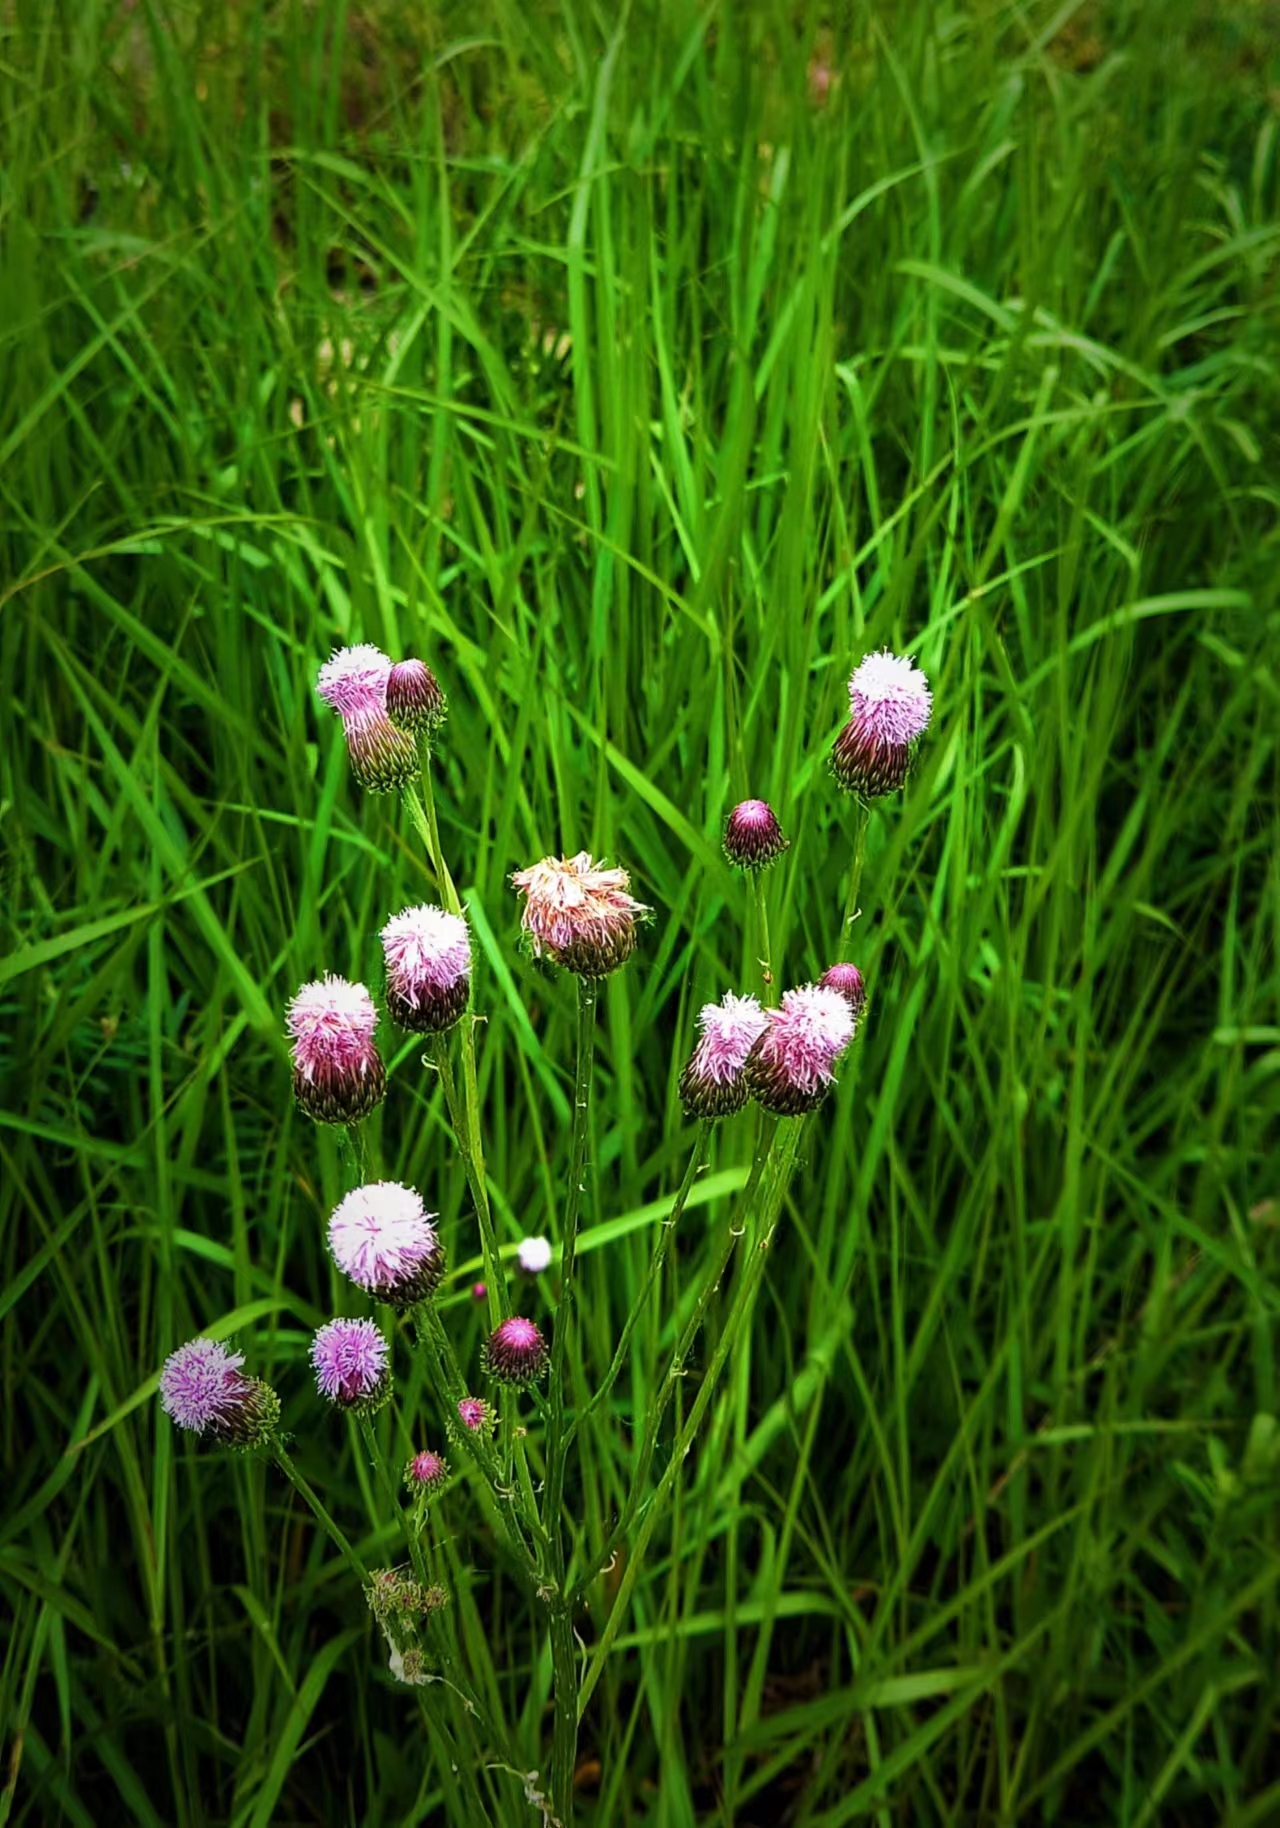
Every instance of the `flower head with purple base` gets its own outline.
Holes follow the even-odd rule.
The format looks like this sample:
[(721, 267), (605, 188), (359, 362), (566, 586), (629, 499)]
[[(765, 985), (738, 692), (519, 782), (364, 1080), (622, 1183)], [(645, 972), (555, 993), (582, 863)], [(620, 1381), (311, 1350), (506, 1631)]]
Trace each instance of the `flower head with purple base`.
[(744, 1069), (751, 1049), (768, 1025), (768, 1018), (755, 997), (727, 992), (721, 1002), (704, 1004), (698, 1015), (699, 1038), (692, 1056), (681, 1075), (679, 1089), (685, 1114), (701, 1118), (719, 1118), (737, 1111), (747, 1102), (748, 1090)]
[(393, 722), (387, 707), (388, 684), (393, 670), (391, 661), (373, 645), (361, 644), (336, 651), (320, 670), (316, 691), (340, 716), (353, 772), (358, 782), (369, 791), (394, 791), (406, 785), (415, 775), (419, 765), (416, 741), (410, 733)]
[(318, 1122), (353, 1123), (365, 1117), (382, 1099), (386, 1090), (385, 1069), (373, 1041), (378, 1015), (367, 988), (330, 974), (301, 988), (290, 1004), (286, 1016), (287, 1031), (292, 1039), (293, 1089), (298, 1105)]
[(411, 1492), (422, 1498), (434, 1497), (447, 1479), (449, 1470), (447, 1462), (444, 1457), (430, 1450), (422, 1450), (411, 1458), (405, 1470), (405, 1483)]
[(466, 1396), (457, 1402), (457, 1414), (463, 1429), (472, 1436), (489, 1432), (496, 1426), (497, 1419), (491, 1407), (484, 1399), (470, 1396)]
[(330, 1248), (338, 1266), (354, 1283), (395, 1307), (407, 1307), (427, 1298), (438, 1285), (445, 1267), (445, 1253), (419, 1193), (396, 1182), (377, 1182), (364, 1185), (347, 1194), (331, 1214), (328, 1231)]
[(587, 852), (581, 852), (569, 859), (546, 857), (529, 868), (512, 874), (511, 882), (523, 899), (522, 928), (529, 936), (535, 957), (548, 956), (553, 962), (578, 975), (591, 978), (604, 976), (624, 963), (634, 949), (636, 921), (650, 911), (630, 895), (630, 877), (624, 869), (599, 867)]
[(369, 1411), (377, 1408), (391, 1392), (387, 1342), (377, 1325), (372, 1320), (337, 1318), (319, 1328), (313, 1339), (310, 1356), (320, 1394), (341, 1408)]
[(767, 1012), (768, 1026), (752, 1048), (744, 1072), (750, 1093), (765, 1109), (780, 1115), (793, 1115), (813, 1110), (822, 1102), (833, 1079), (835, 1062), (855, 1038), (856, 1022), (845, 996), (840, 991), (813, 984), (784, 992), (780, 1007)]
[(884, 650), (865, 657), (849, 679), (850, 718), (837, 737), (832, 751), (832, 768), (840, 787), (865, 799), (882, 796), (904, 785), (916, 744), (930, 722), (933, 701), (927, 679), (911, 659)]
[(866, 991), (863, 976), (857, 966), (851, 963), (837, 963), (824, 972), (819, 980), (820, 987), (836, 990), (845, 997), (856, 1021), (860, 1021), (866, 1006)]
[(518, 1266), (522, 1273), (528, 1276), (536, 1276), (549, 1269), (553, 1259), (553, 1249), (549, 1240), (541, 1235), (523, 1238), (518, 1248), (517, 1255)]
[(444, 720), (447, 710), (446, 698), (431, 669), (420, 659), (410, 658), (392, 665), (386, 687), (386, 709), (392, 721), (402, 729), (415, 733), (433, 730)]
[(730, 863), (742, 868), (753, 870), (765, 868), (788, 848), (789, 844), (771, 807), (764, 800), (750, 799), (737, 804), (729, 814), (724, 833), (723, 848)]
[(472, 966), (471, 934), (464, 918), (433, 905), (420, 903), (393, 916), (381, 931), (386, 973), (388, 1011), (396, 1023), (412, 1032), (428, 1034), (447, 1031), (462, 1017), (468, 1001)]
[(279, 1420), (279, 1399), (266, 1383), (243, 1374), (244, 1357), (220, 1343), (201, 1337), (184, 1344), (168, 1357), (160, 1374), (159, 1387), (163, 1410), (178, 1426), (200, 1435), (209, 1434), (219, 1441), (244, 1448), (265, 1443)]
[(545, 1337), (535, 1322), (519, 1315), (504, 1320), (490, 1335), (483, 1348), (483, 1361), (486, 1372), (497, 1381), (513, 1387), (526, 1387), (540, 1380), (547, 1368), (549, 1352)]

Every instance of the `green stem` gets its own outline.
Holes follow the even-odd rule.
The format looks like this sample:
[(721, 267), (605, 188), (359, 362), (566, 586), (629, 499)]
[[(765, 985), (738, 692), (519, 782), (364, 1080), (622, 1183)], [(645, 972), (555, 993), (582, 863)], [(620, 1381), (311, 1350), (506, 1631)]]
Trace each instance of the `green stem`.
[(775, 981), (771, 961), (771, 953), (764, 871), (758, 869), (751, 872), (753, 896), (755, 904), (758, 932), (759, 955), (758, 962), (761, 967), (766, 1000), (769, 1004), (775, 1001)]
[(743, 1325), (748, 1322), (765, 1268), (774, 1226), (791, 1173), (805, 1119), (790, 1119), (780, 1147), (773, 1153), (761, 1208), (759, 1231), (724, 1326), (709, 1362), (692, 1409), (674, 1445), (670, 1460), (629, 1548), (627, 1563), (606, 1625), (581, 1684), (579, 1707), (584, 1709), (604, 1668), (642, 1568), (646, 1548), (677, 1482), (685, 1460)]
[(355, 1574), (362, 1588), (367, 1584), (369, 1576), (362, 1562), (337, 1524), (310, 1485), (297, 1470), (286, 1448), (276, 1439), (269, 1444), (272, 1457), (307, 1505)]
[(483, 1172), (478, 1171), (470, 1145), (470, 1126), (460, 1104), (450, 1061), (448, 1038), (444, 1034), (432, 1036), (429, 1050), (441, 1081), (447, 1107), (477, 1214), (485, 1268), (488, 1310), (491, 1323), (494, 1327), (511, 1312), (510, 1305)]
[(573, 1653), (572, 1615), (566, 1585), (565, 1533), (562, 1515), (568, 1443), (565, 1421), (565, 1388), (575, 1292), (574, 1275), (589, 1122), (595, 1015), (598, 987), (595, 980), (579, 977), (575, 1081), (568, 1190), (563, 1221), (559, 1304), (556, 1312), (549, 1383), (546, 1443), (547, 1477), (543, 1519), (551, 1550), (552, 1595), (550, 1629), (553, 1666), (554, 1715), (551, 1790), (553, 1813), (568, 1828), (573, 1814), (573, 1773), (576, 1756), (578, 1711), (576, 1662)]
[(355, 1417), (371, 1464), (378, 1478), (382, 1493), (401, 1529), (417, 1579), (424, 1585), (428, 1584), (429, 1578), (416, 1532), (394, 1485), (377, 1441), (371, 1417), (363, 1412)]
[(865, 860), (867, 830), (871, 810), (865, 802), (858, 802), (854, 817), (854, 830), (853, 851), (847, 896), (838, 939), (837, 954), (839, 960), (844, 961), (848, 949), (852, 926), (858, 914), (858, 897)]
[(704, 1321), (709, 1305), (720, 1285), (739, 1240), (750, 1223), (759, 1187), (771, 1155), (778, 1121), (767, 1118), (739, 1209), (726, 1225), (715, 1260), (704, 1279), (695, 1307), (684, 1329), (657, 1396), (646, 1415), (645, 1432), (630, 1483), (630, 1494), (607, 1542), (578, 1583), (577, 1593), (584, 1591), (621, 1548), (644, 1498), (650, 1469), (663, 1417)]
[(685, 1208), (694, 1183), (705, 1161), (713, 1120), (704, 1119), (699, 1122), (692, 1151), (683, 1179), (668, 1216), (662, 1223), (658, 1243), (651, 1259), (644, 1283), (630, 1311), (609, 1369), (592, 1399), (569, 1431), (567, 1444), (571, 1444), (579, 1429), (608, 1397), (622, 1369), (633, 1331), (647, 1305), (654, 1286), (661, 1274), (674, 1231)]

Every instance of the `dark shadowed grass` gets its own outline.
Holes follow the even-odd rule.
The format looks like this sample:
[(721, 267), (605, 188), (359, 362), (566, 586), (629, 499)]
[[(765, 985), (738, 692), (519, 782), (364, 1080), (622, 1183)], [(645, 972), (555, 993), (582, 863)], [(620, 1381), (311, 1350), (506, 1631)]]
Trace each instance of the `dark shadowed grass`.
[[(806, 1143), (750, 1335), (740, 1342), (624, 1614), (625, 1549), (577, 1620), (593, 1692), (582, 1722), (581, 1816), (597, 1823), (1268, 1823), (1280, 1809), (1276, 1742), (1280, 1029), (1277, 995), (1277, 76), (1267, 6), (1010, 4), (626, 9), (366, 5), (15, 0), (0, 24), (0, 627), (4, 962), (0, 964), (0, 1195), (6, 1781), (0, 1819), (40, 1824), (439, 1821), (441, 1773), (344, 1566), (272, 1469), (189, 1450), (152, 1399), (162, 1357), (197, 1329), (230, 1334), (280, 1390), (301, 1465), (368, 1558), (397, 1553), (357, 1436), (315, 1402), (304, 1358), (311, 1328), (354, 1302), (324, 1255), (322, 1220), (356, 1165), (289, 1106), (282, 1006), (322, 968), (376, 980), (382, 920), (435, 890), (413, 828), (393, 801), (359, 796), (312, 682), (321, 658), (348, 637), (428, 656), (452, 699), (436, 780), (445, 847), (476, 927), (487, 1154), (502, 1241), (557, 1228), (568, 1162), (573, 993), (518, 952), (508, 873), (548, 849), (588, 847), (627, 864), (655, 912), (638, 959), (604, 991), (582, 1246), (583, 1398), (605, 1373), (693, 1145), (674, 1092), (699, 1001), (760, 982), (750, 895), (718, 853), (723, 813), (747, 791), (771, 798), (793, 843), (768, 883), (772, 953), (784, 982), (811, 977), (839, 954), (853, 819), (825, 767), (851, 663), (870, 647), (910, 648), (933, 679), (937, 720), (906, 795), (874, 813), (850, 952), (872, 987), (864, 1037)], [(753, 1116), (722, 1125), (619, 1383), (582, 1433), (577, 1565), (592, 1562), (629, 1495), (641, 1423), (752, 1154)], [(439, 1510), (456, 1645), (492, 1731), (544, 1770), (550, 1657), (473, 1492), (460, 1482)], [(445, 1319), (474, 1363), (477, 1236), (437, 1082), (404, 1045), (369, 1151), (440, 1211), (455, 1270)], [(664, 1464), (718, 1333), (713, 1320), (658, 1446)], [(424, 1441), (443, 1431), (404, 1356), (401, 1406)], [(536, 1821), (517, 1778), (493, 1772), (494, 1820)]]

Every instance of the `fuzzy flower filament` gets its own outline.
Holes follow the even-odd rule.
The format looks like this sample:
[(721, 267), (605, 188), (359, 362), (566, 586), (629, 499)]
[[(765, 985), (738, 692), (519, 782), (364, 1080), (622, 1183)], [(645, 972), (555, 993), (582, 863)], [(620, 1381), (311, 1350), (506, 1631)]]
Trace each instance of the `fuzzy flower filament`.
[(355, 1123), (369, 1114), (386, 1094), (385, 1070), (373, 1040), (378, 1015), (367, 988), (330, 974), (302, 987), (288, 1007), (285, 1024), (292, 1041), (293, 1090), (298, 1105), (316, 1121), (341, 1124)]
[(699, 1037), (692, 1056), (680, 1076), (679, 1091), (685, 1114), (697, 1118), (721, 1118), (743, 1108), (749, 1096), (744, 1069), (752, 1048), (768, 1025), (768, 1018), (755, 997), (727, 992), (721, 1002), (704, 1004), (697, 1017)]
[(322, 1326), (314, 1335), (310, 1356), (320, 1394), (339, 1408), (369, 1413), (378, 1408), (391, 1392), (387, 1342), (377, 1325), (372, 1320), (336, 1318)]
[(375, 1182), (358, 1187), (344, 1197), (331, 1215), (328, 1231), (329, 1245), (337, 1266), (358, 1286), (399, 1309), (429, 1298), (438, 1285), (445, 1269), (445, 1253), (424, 1202), (415, 1190), (394, 1182)]
[(380, 932), (386, 969), (387, 1007), (392, 1019), (400, 1026), (418, 1034), (441, 1033), (453, 1027), (464, 1013), (469, 998), (472, 966), (471, 933), (464, 918), (430, 904), (419, 904), (392, 917)]
[(340, 717), (353, 772), (360, 785), (371, 791), (395, 791), (411, 781), (418, 769), (417, 745), (412, 735), (392, 721), (387, 705), (388, 686), (394, 668), (389, 658), (371, 644), (361, 644), (337, 650), (320, 670), (316, 686), (320, 696)]
[(161, 1405), (174, 1424), (198, 1435), (208, 1435), (225, 1444), (243, 1448), (266, 1445), (279, 1422), (280, 1404), (275, 1392), (261, 1380), (243, 1374), (244, 1356), (217, 1342), (200, 1336), (178, 1348), (166, 1360), (159, 1378)]
[(767, 1011), (767, 1026), (752, 1048), (744, 1072), (750, 1093), (766, 1110), (779, 1115), (796, 1115), (816, 1109), (823, 1101), (834, 1078), (835, 1063), (853, 1040), (857, 1024), (845, 996), (839, 991), (811, 984), (784, 992), (779, 1008)]
[(903, 787), (915, 749), (932, 715), (932, 696), (926, 677), (911, 660), (885, 650), (866, 656), (849, 679), (850, 718), (837, 736), (832, 753), (832, 770), (841, 788), (864, 799), (879, 797)]
[(529, 937), (535, 957), (545, 956), (576, 975), (591, 978), (603, 977), (625, 963), (636, 946), (636, 922), (650, 910), (630, 895), (630, 877), (624, 869), (599, 867), (586, 851), (567, 859), (547, 857), (511, 876), (512, 885), (523, 898), (522, 929)]

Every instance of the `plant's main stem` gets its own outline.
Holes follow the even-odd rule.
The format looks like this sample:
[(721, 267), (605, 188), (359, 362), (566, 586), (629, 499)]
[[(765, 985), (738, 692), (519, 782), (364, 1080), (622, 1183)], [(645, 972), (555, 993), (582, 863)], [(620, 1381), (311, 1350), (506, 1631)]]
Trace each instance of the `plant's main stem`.
[(575, 1294), (574, 1273), (585, 1170), (598, 987), (595, 980), (579, 976), (577, 1037), (569, 1183), (563, 1220), (560, 1291), (553, 1336), (548, 1399), (546, 1495), (542, 1515), (551, 1555), (550, 1635), (553, 1667), (554, 1715), (551, 1784), (552, 1810), (563, 1828), (570, 1828), (573, 1812), (573, 1781), (578, 1725), (577, 1668), (574, 1654), (571, 1599), (567, 1589), (563, 1499), (569, 1439), (565, 1422), (565, 1389)]
[(775, 977), (772, 968), (766, 890), (763, 869), (752, 870), (752, 884), (757, 920), (760, 955), (758, 961), (761, 967), (766, 1002), (771, 1004), (776, 1001)]
[(870, 817), (870, 806), (859, 799), (854, 817), (853, 849), (845, 907), (838, 938), (837, 957), (842, 962), (846, 961), (852, 926), (858, 914), (858, 897), (865, 861), (867, 831)]

